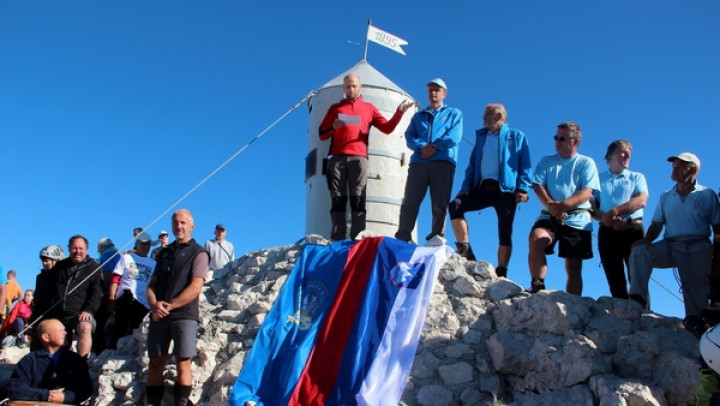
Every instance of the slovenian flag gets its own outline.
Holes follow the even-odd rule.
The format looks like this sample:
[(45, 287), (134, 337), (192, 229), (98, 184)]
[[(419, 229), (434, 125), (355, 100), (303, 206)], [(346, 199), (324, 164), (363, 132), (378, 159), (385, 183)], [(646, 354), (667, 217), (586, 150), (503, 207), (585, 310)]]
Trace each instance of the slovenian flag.
[(412, 365), (437, 273), (451, 251), (447, 246), (420, 247), (387, 237), (374, 237), (355, 241), (346, 240), (326, 246), (310, 245), (306, 247), (259, 331), (252, 348), (229, 396), (229, 405), (244, 406), (248, 400), (265, 406), (288, 405), (396, 405), (400, 398)]

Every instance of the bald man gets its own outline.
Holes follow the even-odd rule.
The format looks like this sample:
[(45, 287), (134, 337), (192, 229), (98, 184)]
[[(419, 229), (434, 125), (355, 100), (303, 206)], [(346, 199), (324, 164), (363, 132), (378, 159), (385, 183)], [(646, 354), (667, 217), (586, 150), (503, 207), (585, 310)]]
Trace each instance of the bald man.
[(332, 225), (331, 240), (342, 240), (347, 238), (346, 207), (349, 198), (351, 209), (351, 223), (350, 238), (354, 239), (366, 227), (366, 189), (368, 166), (368, 136), (371, 125), (386, 134), (393, 132), (411, 103), (402, 102), (390, 120), (386, 119), (373, 104), (364, 101), (360, 92), (362, 86), (359, 77), (355, 74), (348, 74), (343, 81), (344, 99), (330, 107), (319, 128), (319, 140), (331, 139), (326, 170), (326, 174), (331, 200), (331, 208), (330, 212)]
[(177, 240), (161, 250), (157, 257), (156, 266), (147, 288), (147, 296), (151, 317), (147, 339), (147, 345), (150, 361), (146, 392), (148, 406), (160, 406), (164, 392), (163, 373), (171, 340), (174, 344), (174, 353), (178, 374), (174, 389), (175, 406), (183, 406), (191, 404), (189, 400), (192, 388), (191, 358), (197, 355), (196, 338), (200, 320), (199, 307), (199, 297), (204, 283), (208, 276), (209, 254), (190, 236), (195, 226), (192, 214), (187, 209), (180, 209), (172, 216), (172, 231)]
[(90, 397), (93, 385), (90, 377), (86, 360), (65, 347), (65, 339), (67, 334), (63, 323), (56, 319), (46, 319), (37, 325), (37, 336), (43, 348), (31, 352), (22, 358), (18, 363), (12, 375), (10, 385), (10, 396), (11, 400), (45, 401), (66, 404), (79, 404)]
[(469, 260), (476, 260), (470, 244), (468, 225), (464, 215), (467, 212), (493, 207), (498, 217), (498, 234), (499, 242), (496, 272), (499, 277), (506, 277), (511, 254), (513, 225), (517, 204), (528, 202), (528, 192), (531, 188), (531, 162), (527, 138), (522, 131), (509, 128), (507, 124), (507, 111), (502, 104), (494, 103), (486, 106), (483, 118), (484, 128), (476, 131), (476, 139), (460, 192), (448, 207), (459, 255)]

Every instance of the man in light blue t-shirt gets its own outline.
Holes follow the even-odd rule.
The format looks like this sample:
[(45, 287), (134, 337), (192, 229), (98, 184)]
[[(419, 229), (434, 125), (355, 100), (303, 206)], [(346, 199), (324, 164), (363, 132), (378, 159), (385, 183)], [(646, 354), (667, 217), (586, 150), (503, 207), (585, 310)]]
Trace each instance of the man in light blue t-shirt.
[(581, 128), (574, 122), (565, 122), (557, 125), (557, 132), (554, 137), (557, 154), (545, 156), (537, 164), (533, 177), (533, 188), (540, 202), (544, 207), (532, 228), (529, 238), (529, 266), (532, 278), (530, 292), (534, 293), (545, 288), (544, 280), (547, 272), (546, 254), (554, 253), (554, 245), (559, 242), (558, 256), (565, 259), (565, 266), (567, 274), (566, 292), (580, 295), (582, 291), (582, 260), (592, 258), (592, 220), (590, 214), (590, 199), (595, 191), (600, 189), (597, 169), (594, 161), (589, 157), (578, 154), (577, 150), (582, 138)]
[[(652, 219), (644, 238), (634, 244), (629, 263), (631, 282), (629, 297), (646, 307), (648, 300), (648, 283), (653, 268), (677, 268), (682, 286), (683, 297), (686, 316), (700, 316), (701, 311), (707, 306), (711, 295), (711, 270), (713, 258), (713, 245), (709, 239), (712, 230), (716, 242), (720, 233), (720, 202), (714, 191), (697, 183), (697, 174), (700, 169), (700, 161), (694, 154), (686, 152), (666, 159), (673, 164), (671, 178), (677, 184), (672, 188), (662, 193)], [(658, 242), (652, 243), (660, 234), (664, 227), (664, 238)]]

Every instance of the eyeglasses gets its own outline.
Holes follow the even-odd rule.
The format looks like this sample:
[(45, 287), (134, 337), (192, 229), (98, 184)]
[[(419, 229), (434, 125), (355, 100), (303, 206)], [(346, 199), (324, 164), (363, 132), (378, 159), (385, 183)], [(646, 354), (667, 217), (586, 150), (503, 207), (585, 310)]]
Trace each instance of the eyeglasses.
[(564, 142), (568, 140), (573, 139), (569, 137), (559, 136), (556, 135), (552, 137), (556, 141)]

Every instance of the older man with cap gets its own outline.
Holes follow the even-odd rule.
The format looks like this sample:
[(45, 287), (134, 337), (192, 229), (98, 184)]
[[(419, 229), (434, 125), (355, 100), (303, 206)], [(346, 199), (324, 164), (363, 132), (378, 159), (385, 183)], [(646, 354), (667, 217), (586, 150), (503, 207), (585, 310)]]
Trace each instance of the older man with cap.
[[(692, 153), (686, 152), (667, 158), (672, 164), (672, 179), (677, 184), (661, 194), (651, 223), (644, 237), (634, 244), (630, 257), (629, 266), (631, 281), (629, 296), (645, 307), (648, 303), (648, 282), (653, 268), (677, 268), (682, 286), (686, 317), (699, 315), (708, 304), (711, 293), (711, 273), (713, 246), (709, 239), (712, 231), (717, 242), (720, 231), (720, 202), (714, 191), (697, 183), (697, 175), (700, 169), (700, 160)], [(660, 234), (664, 227), (664, 238), (658, 242), (652, 243)]]
[(214, 232), (216, 238), (214, 239), (206, 241), (204, 248), (210, 255), (209, 269), (212, 271), (223, 268), (227, 263), (235, 260), (234, 245), (226, 240), (226, 227), (221, 223), (216, 225)]
[(436, 78), (427, 83), (429, 104), (427, 108), (417, 112), (413, 117), (405, 135), (407, 146), (414, 151), (411, 158), (405, 192), (400, 214), (398, 230), (394, 237), (404, 241), (410, 241), (421, 204), (429, 186), (431, 199), (432, 221), (430, 233), (426, 236), (426, 240), (437, 238), (444, 242), (445, 218), (451, 194), (458, 153), (458, 147), (462, 136), (463, 116), (460, 110), (443, 104), (447, 93), (447, 86), (442, 79)]

